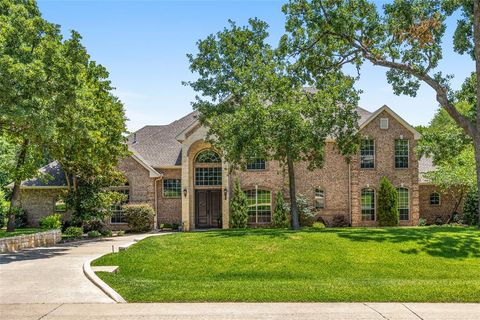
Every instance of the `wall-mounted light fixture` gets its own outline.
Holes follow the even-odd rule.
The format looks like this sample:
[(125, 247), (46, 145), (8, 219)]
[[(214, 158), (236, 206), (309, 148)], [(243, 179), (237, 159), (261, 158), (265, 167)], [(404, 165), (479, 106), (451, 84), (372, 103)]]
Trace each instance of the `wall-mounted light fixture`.
[(185, 188), (184, 187), (183, 192), (184, 197), (188, 196), (187, 195), (187, 189)]
[(227, 196), (228, 192), (227, 188), (224, 188), (224, 199), (227, 200)]

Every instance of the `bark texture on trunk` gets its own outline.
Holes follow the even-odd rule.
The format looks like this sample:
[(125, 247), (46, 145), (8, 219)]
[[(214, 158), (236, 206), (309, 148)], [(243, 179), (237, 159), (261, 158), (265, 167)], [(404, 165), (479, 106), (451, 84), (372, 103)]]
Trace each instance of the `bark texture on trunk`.
[(478, 219), (478, 228), (480, 228), (480, 0), (473, 0), (474, 6), (473, 14), (474, 12), (473, 27), (474, 51), (476, 67), (476, 96), (477, 100), (476, 105), (476, 130), (475, 134), (473, 138), (474, 142), (474, 147), (476, 163), (477, 181), (477, 191), (479, 196), (478, 207), (479, 216)]
[(298, 230), (300, 228), (299, 221), (298, 211), (296, 197), (295, 175), (293, 159), (292, 161), (291, 157), (287, 157), (288, 174), (289, 178), (289, 187), (290, 201), (291, 209), (292, 223), (292, 227), (294, 230)]
[[(14, 183), (11, 201), (9, 212), (7, 227), (7, 232), (13, 232), (15, 229), (15, 215), (16, 211), (15, 208), (19, 207), (20, 193), (21, 179), (15, 179)], [(28, 140), (24, 140), (18, 155), (17, 159), (16, 168), (16, 172), (19, 172), (21, 167), (25, 164), (29, 142)]]

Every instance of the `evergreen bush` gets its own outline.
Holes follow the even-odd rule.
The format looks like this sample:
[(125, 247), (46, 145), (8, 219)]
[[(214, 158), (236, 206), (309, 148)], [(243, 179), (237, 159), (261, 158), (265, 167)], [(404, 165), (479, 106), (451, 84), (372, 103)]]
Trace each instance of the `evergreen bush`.
[(238, 178), (234, 181), (233, 192), (232, 198), (230, 204), (231, 215), (230, 222), (230, 228), (246, 228), (248, 221), (248, 202), (247, 198), (245, 194), (241, 189), (240, 182)]
[(466, 196), (463, 209), (464, 217), (464, 222), (469, 225), (477, 225), (478, 223), (478, 214), (479, 216), (478, 207), (478, 200), (479, 202), (477, 190), (473, 189), (473, 190), (469, 191)]
[(285, 204), (283, 193), (279, 191), (276, 194), (275, 202), (275, 206), (273, 216), (273, 225), (278, 228), (290, 228), (289, 214), (288, 210)]
[(382, 177), (380, 184), (380, 187), (378, 193), (378, 209), (377, 220), (379, 226), (398, 226), (399, 222), (398, 201), (398, 194), (396, 189), (390, 181), (386, 177)]

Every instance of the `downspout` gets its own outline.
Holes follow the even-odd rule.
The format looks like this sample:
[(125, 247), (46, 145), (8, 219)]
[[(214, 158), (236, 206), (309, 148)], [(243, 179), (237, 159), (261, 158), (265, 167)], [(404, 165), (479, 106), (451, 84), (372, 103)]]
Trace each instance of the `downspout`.
[(163, 177), (159, 178), (156, 178), (154, 181), (154, 192), (155, 210), (155, 220), (154, 218), (155, 224), (155, 229), (158, 229), (158, 196), (157, 181), (158, 181), (163, 179)]
[(350, 226), (352, 226), (352, 221), (353, 223), (352, 216), (352, 211), (351, 196), (352, 198), (351, 191), (351, 165), (352, 164), (348, 163), (348, 201), (350, 220)]

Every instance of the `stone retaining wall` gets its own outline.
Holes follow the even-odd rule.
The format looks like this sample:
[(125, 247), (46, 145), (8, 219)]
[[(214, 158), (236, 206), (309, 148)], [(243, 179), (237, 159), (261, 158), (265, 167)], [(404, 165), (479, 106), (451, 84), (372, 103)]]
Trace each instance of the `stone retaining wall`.
[(50, 246), (54, 245), (61, 240), (61, 230), (50, 230), (52, 231), (41, 232), (33, 234), (14, 236), (16, 237), (0, 238), (0, 253), (17, 251), (26, 248)]

